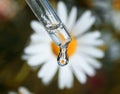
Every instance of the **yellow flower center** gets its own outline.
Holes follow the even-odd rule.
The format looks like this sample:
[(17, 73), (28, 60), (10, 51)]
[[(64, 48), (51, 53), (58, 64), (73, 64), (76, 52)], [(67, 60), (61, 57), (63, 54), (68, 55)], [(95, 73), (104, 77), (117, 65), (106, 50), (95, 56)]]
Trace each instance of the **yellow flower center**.
[[(69, 57), (73, 55), (76, 50), (77, 45), (77, 41), (75, 37), (73, 35), (72, 37), (72, 41), (69, 43), (68, 48), (68, 55)], [(59, 50), (59, 47), (53, 42), (52, 41), (51, 45), (53, 53), (57, 56), (58, 56), (60, 48)]]

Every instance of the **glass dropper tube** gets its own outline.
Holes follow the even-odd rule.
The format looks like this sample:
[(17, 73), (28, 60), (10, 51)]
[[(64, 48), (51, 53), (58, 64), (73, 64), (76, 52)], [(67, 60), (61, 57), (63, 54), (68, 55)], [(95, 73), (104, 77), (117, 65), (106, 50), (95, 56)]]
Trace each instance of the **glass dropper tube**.
[(68, 32), (65, 26), (61, 21), (59, 17), (58, 17), (56, 13), (53, 9), (48, 0), (26, 0), (27, 3), (30, 7), (35, 15), (38, 19), (43, 25), (46, 30), (50, 36), (52, 40), (53, 40), (56, 45), (62, 48), (65, 48), (71, 40), (71, 37)]
[(26, 0), (26, 1), (32, 10), (34, 14), (35, 14), (38, 19), (43, 25), (46, 30), (55, 44), (58, 46), (59, 46), (60, 50), (60, 52), (57, 59), (58, 63), (60, 66), (64, 66), (64, 65), (68, 64), (69, 59), (68, 58), (67, 51), (67, 47), (70, 41), (71, 41), (71, 37), (68, 32), (65, 26), (57, 15), (55, 11), (54, 11), (52, 7), (48, 1), (49, 0)]

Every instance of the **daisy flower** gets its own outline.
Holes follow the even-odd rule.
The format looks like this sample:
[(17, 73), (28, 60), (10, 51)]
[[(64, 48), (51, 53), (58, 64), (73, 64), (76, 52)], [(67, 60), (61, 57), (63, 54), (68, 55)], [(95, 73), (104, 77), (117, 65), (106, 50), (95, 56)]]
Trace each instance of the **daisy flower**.
[(103, 22), (105, 24), (106, 22), (106, 24), (110, 23), (110, 14), (111, 4), (111, 0), (92, 0), (93, 2), (93, 11), (95, 12), (96, 18), (97, 22), (96, 20), (97, 24), (99, 24), (103, 25)]
[(30, 92), (27, 88), (23, 87), (19, 87), (18, 89), (18, 93), (11, 91), (7, 93), (9, 94), (34, 94)]
[(112, 24), (116, 30), (118, 30), (120, 34), (120, 1), (118, 0), (113, 0), (112, 7), (111, 16), (111, 20)]
[(69, 16), (68, 17), (67, 10), (67, 9), (64, 3), (63, 2), (59, 2), (57, 8), (57, 13), (61, 19), (68, 29), (72, 37), (72, 40), (68, 47), (69, 63), (69, 64), (63, 67), (60, 67), (57, 62), (57, 59), (56, 59), (59, 52), (59, 48), (55, 45), (46, 32), (46, 31), (41, 24), (37, 21), (32, 21), (31, 24), (32, 29), (36, 32), (31, 35), (31, 43), (25, 48), (23, 58), (23, 59), (28, 61), (26, 62), (31, 66), (37, 66), (41, 65), (42, 66), (40, 70), (38, 72), (38, 77), (41, 78), (42, 82), (45, 84), (49, 84), (52, 80), (57, 72), (58, 70), (58, 85), (60, 89), (69, 88), (70, 88), (73, 86), (74, 78), (74, 74), (78, 81), (83, 84), (85, 83), (87, 79), (87, 75), (90, 76), (94, 76), (95, 74), (95, 69), (99, 69), (101, 67), (101, 63), (95, 58), (102, 58), (104, 55), (103, 51), (101, 51), (98, 47), (98, 46), (103, 45), (103, 41), (100, 39), (101, 35), (99, 31), (89, 32), (87, 34), (88, 29), (94, 24), (95, 20), (94, 15), (93, 17), (90, 11), (86, 11), (76, 22), (77, 12), (77, 11), (76, 7), (73, 7), (70, 12)]
[(115, 36), (114, 38), (114, 35), (109, 31), (105, 31), (107, 32), (103, 32), (102, 36), (103, 34), (102, 39), (103, 39), (105, 44), (106, 44), (107, 49), (106, 50), (106, 57), (105, 57), (108, 63), (109, 62), (113, 62), (120, 59), (120, 43), (118, 39), (117, 40)]
[(115, 29), (119, 31), (120, 31), (120, 11), (112, 11), (111, 13), (111, 17), (112, 23)]
[(103, 26), (103, 22), (109, 25), (110, 24), (115, 28), (118, 33), (120, 33), (120, 0), (92, 0), (93, 2), (93, 8), (95, 12), (97, 19), (97, 25), (99, 22), (102, 23)]

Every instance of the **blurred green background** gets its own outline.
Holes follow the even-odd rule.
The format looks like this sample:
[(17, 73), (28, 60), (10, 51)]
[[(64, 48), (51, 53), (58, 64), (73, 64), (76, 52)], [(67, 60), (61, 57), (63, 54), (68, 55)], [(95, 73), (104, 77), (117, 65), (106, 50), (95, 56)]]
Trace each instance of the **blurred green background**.
[[(29, 38), (33, 31), (32, 30), (30, 26), (30, 24), (31, 20), (36, 19), (32, 12), (26, 4), (24, 0), (0, 0), (0, 94), (8, 94), (9, 91), (17, 91), (20, 86), (24, 86), (36, 94), (49, 94), (47, 93), (56, 94), (120, 94), (120, 32), (119, 28), (115, 28), (114, 25), (106, 15), (110, 15), (111, 11), (116, 11), (120, 12), (120, 1), (118, 0), (100, 0), (87, 0), (63, 0), (67, 6), (69, 10), (70, 10), (72, 6), (76, 6), (78, 9), (78, 16), (86, 10), (91, 10), (97, 18), (97, 20), (93, 28), (97, 29), (101, 31), (105, 40), (106, 45), (104, 46), (106, 56), (105, 57), (102, 61), (103, 66), (102, 69), (98, 70), (97, 71), (96, 75), (93, 77), (88, 77), (87, 83), (83, 85), (81, 84), (75, 79), (74, 85), (72, 89), (69, 89), (59, 90), (57, 84), (57, 77), (55, 77), (55, 78), (50, 85), (46, 86), (43, 85), (40, 79), (37, 78), (37, 71), (38, 70), (34, 71), (28, 66), (26, 62), (21, 59), (22, 54), (23, 56), (23, 51), (26, 46), (29, 42)], [(58, 1), (59, 0), (50, 0), (51, 4), (55, 7)], [(99, 5), (103, 2), (102, 4), (106, 4), (105, 8)], [(111, 49), (114, 47), (116, 49)]]

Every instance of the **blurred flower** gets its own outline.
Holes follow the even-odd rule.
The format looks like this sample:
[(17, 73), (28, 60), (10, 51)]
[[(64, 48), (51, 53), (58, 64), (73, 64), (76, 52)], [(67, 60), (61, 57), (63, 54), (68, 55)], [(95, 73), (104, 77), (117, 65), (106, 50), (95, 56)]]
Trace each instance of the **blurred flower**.
[(13, 92), (13, 91), (8, 92), (8, 94), (32, 94), (34, 94), (30, 92), (27, 88), (23, 87), (19, 87), (18, 89), (18, 93), (17, 92)]
[(111, 61), (117, 60), (120, 59), (120, 42), (116, 40), (112, 40), (109, 46), (108, 51), (108, 55)]
[(115, 11), (114, 9), (111, 13), (111, 18), (112, 24), (116, 30), (120, 31), (120, 11)]
[(9, 0), (0, 0), (0, 21), (5, 21), (10, 19), (14, 17), (18, 9), (18, 7), (16, 3), (15, 2), (17, 1)]
[(93, 9), (95, 12), (97, 19), (97, 24), (99, 24), (103, 25), (103, 22), (107, 24), (112, 25), (116, 30), (120, 31), (120, 20), (119, 22), (120, 18), (120, 0), (93, 0)]
[(112, 24), (116, 30), (120, 31), (120, 0), (113, 0), (112, 6), (111, 17)]
[(103, 22), (106, 23), (110, 23), (110, 16), (111, 4), (111, 0), (92, 0), (93, 2), (93, 9), (95, 12), (97, 19), (97, 21), (95, 21), (99, 24), (102, 24), (103, 26)]
[(106, 30), (106, 31), (102, 33), (102, 40), (103, 38), (105, 45), (106, 43), (107, 48), (106, 53), (106, 59), (108, 62), (112, 62), (116, 60), (119, 60), (120, 58), (120, 44), (119, 40), (118, 40), (113, 36), (112, 32)]
[(68, 54), (70, 59), (69, 64), (63, 67), (59, 67), (56, 60), (56, 56), (57, 56), (59, 52), (59, 48), (53, 43), (46, 32), (46, 31), (40, 23), (36, 21), (32, 21), (31, 25), (32, 29), (36, 32), (31, 36), (31, 42), (29, 46), (25, 48), (24, 53), (25, 51), (25, 56), (24, 54), (23, 59), (27, 60), (28, 64), (31, 66), (35, 66), (42, 65), (42, 67), (39, 71), (38, 73), (38, 77), (41, 78), (43, 83), (45, 84), (49, 84), (55, 75), (57, 71), (58, 70), (59, 70), (58, 75), (58, 84), (60, 89), (68, 88), (72, 88), (74, 79), (73, 75), (73, 73), (81, 84), (82, 82), (82, 84), (86, 82), (87, 78), (86, 74), (89, 76), (94, 76), (95, 74), (95, 69), (97, 69), (101, 68), (101, 63), (95, 59), (98, 58), (102, 58), (104, 55), (103, 51), (96, 47), (103, 45), (103, 41), (100, 39), (101, 35), (99, 31), (97, 31), (86, 33), (93, 24), (95, 22), (95, 18), (92, 16), (90, 11), (86, 11), (76, 22), (77, 12), (77, 10), (74, 6), (72, 9), (68, 17), (66, 6), (63, 2), (59, 2), (57, 7), (57, 11), (59, 16), (63, 22), (67, 27), (69, 31), (70, 34), (71, 32), (72, 40), (68, 47)]
[(102, 25), (108, 23), (106, 24), (110, 23), (110, 14), (111, 4), (111, 0), (92, 0), (93, 2), (93, 10), (96, 16), (96, 24), (98, 25)]

